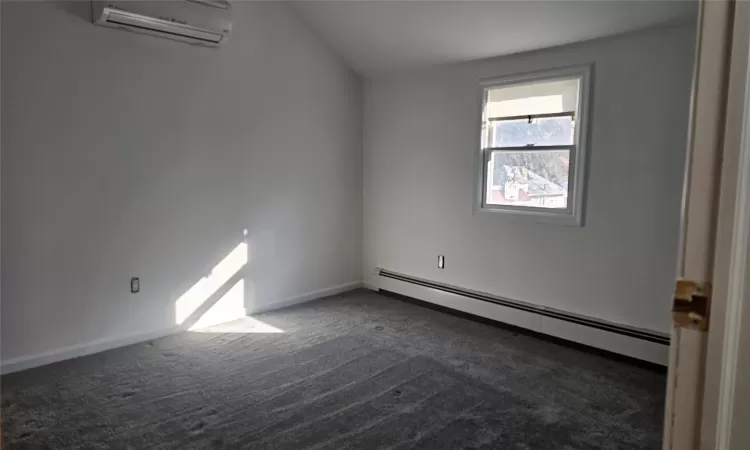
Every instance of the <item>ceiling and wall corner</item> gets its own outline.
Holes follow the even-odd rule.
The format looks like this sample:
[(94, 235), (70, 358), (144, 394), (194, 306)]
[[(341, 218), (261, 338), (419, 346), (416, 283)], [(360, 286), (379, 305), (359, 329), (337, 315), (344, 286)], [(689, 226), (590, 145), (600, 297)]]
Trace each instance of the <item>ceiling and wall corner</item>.
[(302, 16), (347, 60), (351, 67), (367, 76), (430, 65), (460, 62), (525, 52), (630, 32), (667, 24), (687, 23), (696, 18), (697, 1), (693, 0), (584, 0), (450, 1), (432, 1), (428, 0), (394, 1), (343, 0), (339, 1), (298, 0), (291, 2)]

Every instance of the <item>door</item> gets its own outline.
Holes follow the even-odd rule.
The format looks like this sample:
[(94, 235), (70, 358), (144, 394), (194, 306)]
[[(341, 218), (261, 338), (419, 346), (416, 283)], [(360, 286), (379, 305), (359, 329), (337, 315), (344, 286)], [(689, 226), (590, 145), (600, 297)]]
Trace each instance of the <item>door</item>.
[(742, 392), (742, 367), (739, 355), (743, 334), (741, 318), (750, 308), (742, 309), (747, 290), (743, 288), (747, 273), (750, 184), (749, 94), (748, 51), (750, 47), (750, 7), (749, 3), (730, 0), (701, 0), (697, 29), (696, 61), (693, 86), (683, 199), (682, 225), (674, 308), (665, 418), (664, 450), (737, 450), (750, 448), (750, 443), (742, 441), (743, 427), (737, 425), (743, 413), (738, 399)]

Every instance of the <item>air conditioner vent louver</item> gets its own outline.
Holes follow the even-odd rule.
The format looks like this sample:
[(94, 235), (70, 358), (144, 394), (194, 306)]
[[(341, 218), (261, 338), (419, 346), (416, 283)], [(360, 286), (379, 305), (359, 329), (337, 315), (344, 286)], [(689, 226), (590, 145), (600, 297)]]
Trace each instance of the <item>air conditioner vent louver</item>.
[(106, 18), (107, 23), (140, 29), (141, 30), (165, 34), (180, 37), (185, 37), (215, 44), (221, 43), (222, 35), (192, 28), (185, 26), (177, 26), (177, 23), (164, 23), (167, 21), (157, 20), (150, 20), (146, 18), (136, 17), (132, 15), (112, 12)]
[(231, 9), (228, 2), (220, 0), (186, 0), (177, 2), (154, 1), (150, 2), (135, 2), (125, 1), (111, 2), (92, 1), (94, 23), (99, 25), (118, 28), (199, 45), (217, 46), (226, 42), (231, 28)]

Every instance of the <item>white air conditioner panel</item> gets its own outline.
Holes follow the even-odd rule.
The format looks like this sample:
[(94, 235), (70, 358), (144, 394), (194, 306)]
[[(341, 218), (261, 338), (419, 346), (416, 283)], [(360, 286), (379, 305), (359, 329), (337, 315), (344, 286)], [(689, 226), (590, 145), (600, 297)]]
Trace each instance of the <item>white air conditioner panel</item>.
[(181, 0), (175, 1), (101, 1), (93, 0), (92, 5), (94, 24), (121, 29), (200, 45), (217, 46), (226, 42), (231, 31), (231, 9), (228, 2), (214, 0), (210, 2)]

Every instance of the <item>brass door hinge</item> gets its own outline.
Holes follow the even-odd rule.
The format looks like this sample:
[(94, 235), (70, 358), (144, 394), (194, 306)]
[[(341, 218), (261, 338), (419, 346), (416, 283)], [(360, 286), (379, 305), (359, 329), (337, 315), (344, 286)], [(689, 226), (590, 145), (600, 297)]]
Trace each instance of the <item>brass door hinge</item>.
[(672, 314), (674, 324), (679, 327), (707, 331), (709, 326), (711, 295), (711, 287), (710, 283), (701, 283), (690, 280), (677, 280), (676, 284)]

